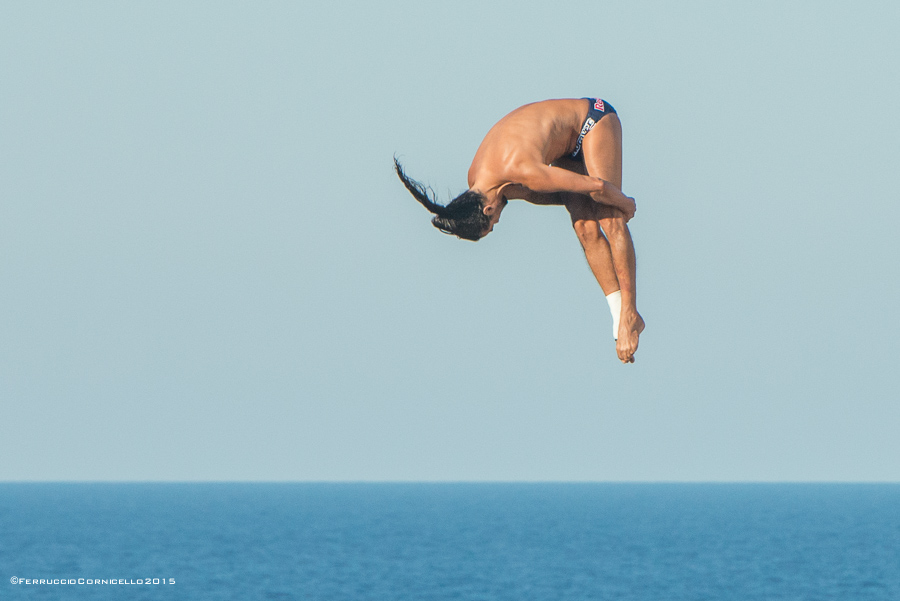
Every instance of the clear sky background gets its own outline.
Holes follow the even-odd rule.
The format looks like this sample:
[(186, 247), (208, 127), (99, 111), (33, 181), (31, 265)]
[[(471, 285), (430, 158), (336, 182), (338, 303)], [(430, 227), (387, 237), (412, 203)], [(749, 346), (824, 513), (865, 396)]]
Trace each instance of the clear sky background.
[[(455, 480), (900, 481), (900, 316), (898, 172), (900, 167), (900, 5), (894, 2), (406, 2), (164, 3), (3, 3), (0, 23), (0, 480)], [(465, 188), (467, 167), (484, 134), (502, 115), (531, 100), (599, 95), (616, 106), (624, 125), (624, 191), (637, 199), (638, 300), (647, 325), (634, 365), (619, 364), (610, 335), (610, 316), (563, 209), (512, 203), (492, 235), (476, 244), (442, 235), (392, 173), (392, 155), (399, 154), (411, 176), (431, 184), (445, 201)]]

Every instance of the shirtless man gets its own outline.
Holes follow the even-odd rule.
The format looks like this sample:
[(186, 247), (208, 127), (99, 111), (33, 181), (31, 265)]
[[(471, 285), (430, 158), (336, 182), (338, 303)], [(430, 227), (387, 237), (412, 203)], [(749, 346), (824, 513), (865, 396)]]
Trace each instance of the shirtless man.
[(410, 193), (435, 215), (433, 225), (442, 231), (474, 242), (492, 231), (509, 199), (521, 199), (537, 205), (563, 205), (567, 209), (591, 270), (607, 298), (613, 318), (613, 330), (618, 358), (624, 363), (633, 363), (644, 322), (636, 309), (634, 248), (626, 222), (635, 215), (635, 201), (621, 192), (622, 166), (621, 124), (613, 107), (600, 98), (550, 100), (529, 104), (514, 110), (491, 128), (478, 149), (468, 172), (468, 189), (445, 206), (436, 203), (432, 191), (407, 176), (395, 157), (396, 172)]

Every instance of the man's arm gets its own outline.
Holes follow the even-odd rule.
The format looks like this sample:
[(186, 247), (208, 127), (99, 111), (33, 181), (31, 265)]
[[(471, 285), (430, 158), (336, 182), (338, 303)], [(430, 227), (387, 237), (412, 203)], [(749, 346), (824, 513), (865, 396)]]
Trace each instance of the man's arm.
[(570, 192), (588, 195), (596, 202), (610, 206), (620, 210), (625, 216), (626, 221), (633, 217), (635, 212), (635, 204), (634, 199), (626, 196), (613, 184), (602, 179), (578, 174), (561, 168), (538, 164), (529, 164), (528, 166), (520, 168), (515, 175), (517, 182), (534, 192), (548, 194), (558, 192)]
[(550, 193), (536, 192), (527, 188), (520, 184), (510, 184), (502, 188), (502, 196), (509, 200), (516, 199), (520, 199), (536, 205), (565, 205), (569, 194), (564, 192), (554, 192)]

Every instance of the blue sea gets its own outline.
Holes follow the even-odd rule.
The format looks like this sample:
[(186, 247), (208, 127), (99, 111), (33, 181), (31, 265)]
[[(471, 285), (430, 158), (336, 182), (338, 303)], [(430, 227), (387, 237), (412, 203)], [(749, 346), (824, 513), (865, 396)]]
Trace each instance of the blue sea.
[(253, 599), (390, 600), (717, 600), (900, 600), (900, 484), (588, 484), (396, 483), (200, 484), (0, 483), (0, 599), (134, 599), (249, 600)]

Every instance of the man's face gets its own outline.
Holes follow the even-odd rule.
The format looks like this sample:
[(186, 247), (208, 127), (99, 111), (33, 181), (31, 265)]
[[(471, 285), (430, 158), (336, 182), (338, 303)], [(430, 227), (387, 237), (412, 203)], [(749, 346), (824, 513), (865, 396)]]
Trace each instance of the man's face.
[(489, 217), (490, 221), (489, 225), (482, 237), (483, 237), (490, 233), (498, 222), (503, 209), (509, 202), (504, 198), (496, 204), (485, 206), (483, 210), (484, 214)]

